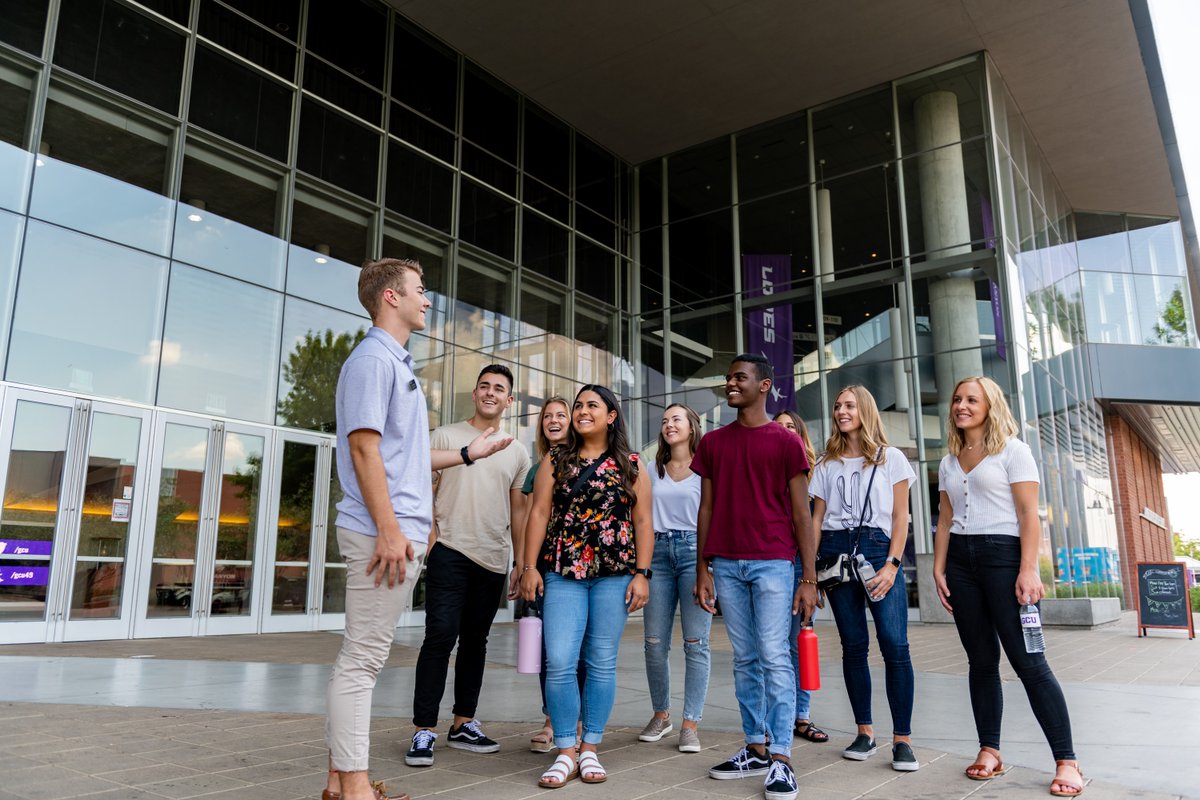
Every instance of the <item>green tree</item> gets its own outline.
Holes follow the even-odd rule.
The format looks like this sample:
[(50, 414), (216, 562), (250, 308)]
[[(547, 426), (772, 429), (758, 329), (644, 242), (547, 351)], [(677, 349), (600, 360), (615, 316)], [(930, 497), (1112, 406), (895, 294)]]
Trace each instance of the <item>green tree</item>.
[(1172, 533), (1173, 550), (1175, 555), (1180, 555), (1190, 557), (1194, 559), (1200, 560), (1200, 541), (1188, 539), (1184, 539), (1179, 532)]
[(1176, 287), (1163, 308), (1161, 314), (1160, 321), (1153, 326), (1154, 338), (1147, 341), (1151, 344), (1185, 344), (1189, 343), (1186, 308), (1181, 287)]
[(336, 333), (330, 329), (320, 332), (308, 332), (289, 355), (283, 367), (283, 377), (290, 387), (288, 394), (278, 404), (278, 415), (283, 424), (293, 427), (330, 433), (335, 431), (335, 393), (337, 381), (342, 365), (353, 349), (366, 335), (365, 327), (353, 333), (346, 332)]

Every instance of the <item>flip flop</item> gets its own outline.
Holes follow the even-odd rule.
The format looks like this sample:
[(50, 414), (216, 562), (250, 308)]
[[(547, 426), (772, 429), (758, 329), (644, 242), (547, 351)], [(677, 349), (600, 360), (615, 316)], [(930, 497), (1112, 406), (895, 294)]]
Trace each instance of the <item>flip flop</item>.
[(579, 775), (577, 765), (572, 757), (564, 753), (560, 753), (552, 764), (550, 768), (546, 770), (538, 780), (538, 786), (543, 788), (554, 789), (560, 788)]
[(582, 782), (590, 784), (598, 784), (607, 781), (607, 772), (601, 764), (596, 753), (592, 751), (581, 751), (579, 758), (579, 775)]
[[(1078, 773), (1081, 779), (1079, 783), (1072, 781), (1057, 779), (1052, 780), (1049, 791), (1051, 795), (1059, 797), (1076, 797), (1082, 794), (1084, 790), (1083, 775), (1077, 761), (1069, 760), (1056, 760), (1056, 767), (1061, 766), (1069, 766), (1075, 769)], [(1067, 787), (1074, 790), (1068, 792), (1056, 791), (1052, 788), (1056, 785)]]

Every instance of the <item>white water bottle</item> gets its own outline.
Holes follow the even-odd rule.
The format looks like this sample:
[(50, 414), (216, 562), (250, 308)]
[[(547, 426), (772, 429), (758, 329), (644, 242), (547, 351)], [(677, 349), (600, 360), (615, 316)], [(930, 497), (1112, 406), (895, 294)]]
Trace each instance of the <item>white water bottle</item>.
[(1045, 653), (1045, 643), (1039, 610), (1036, 605), (1028, 603), (1021, 606), (1020, 611), (1020, 620), (1027, 653)]

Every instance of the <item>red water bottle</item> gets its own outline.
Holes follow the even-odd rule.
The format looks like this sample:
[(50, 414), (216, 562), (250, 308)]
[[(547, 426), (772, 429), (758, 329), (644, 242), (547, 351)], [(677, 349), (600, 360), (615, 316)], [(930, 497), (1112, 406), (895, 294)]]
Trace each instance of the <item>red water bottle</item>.
[(818, 639), (810, 620), (808, 627), (802, 627), (797, 638), (800, 686), (804, 691), (815, 691), (820, 689), (820, 678), (818, 648)]

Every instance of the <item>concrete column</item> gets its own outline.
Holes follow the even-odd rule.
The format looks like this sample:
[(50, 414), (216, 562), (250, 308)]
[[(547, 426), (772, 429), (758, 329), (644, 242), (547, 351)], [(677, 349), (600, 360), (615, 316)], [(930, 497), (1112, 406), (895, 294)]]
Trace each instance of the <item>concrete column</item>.
[[(930, 261), (969, 252), (970, 228), (962, 153), (957, 97), (953, 92), (937, 91), (918, 98), (914, 104), (918, 158), (918, 173), (925, 246)], [(939, 417), (946, 419), (950, 392), (958, 378), (982, 373), (982, 359), (979, 351), (980, 333), (975, 303), (975, 288), (967, 270), (931, 280), (929, 290), (931, 323), (935, 354), (935, 377), (938, 395)]]
[(817, 228), (819, 251), (819, 274), (823, 282), (832, 282), (834, 278), (834, 255), (832, 237), (831, 206), (831, 195), (828, 189), (821, 188), (817, 190)]

